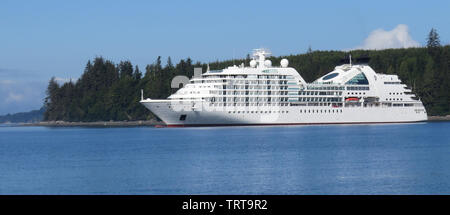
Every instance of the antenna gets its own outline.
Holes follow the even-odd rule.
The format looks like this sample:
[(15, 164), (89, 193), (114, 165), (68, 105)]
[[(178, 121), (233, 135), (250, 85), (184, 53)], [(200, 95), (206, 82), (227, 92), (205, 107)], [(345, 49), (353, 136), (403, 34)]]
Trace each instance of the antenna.
[(352, 61), (351, 54), (349, 54), (349, 61), (351, 67), (352, 65)]
[(235, 65), (235, 49), (233, 47), (233, 65)]
[(264, 63), (265, 59), (271, 55), (270, 51), (268, 49), (260, 48), (258, 49), (254, 49), (253, 51), (253, 55), (258, 63), (258, 67), (264, 67)]
[(210, 67), (208, 62), (207, 67), (207, 72), (209, 72), (210, 71)]

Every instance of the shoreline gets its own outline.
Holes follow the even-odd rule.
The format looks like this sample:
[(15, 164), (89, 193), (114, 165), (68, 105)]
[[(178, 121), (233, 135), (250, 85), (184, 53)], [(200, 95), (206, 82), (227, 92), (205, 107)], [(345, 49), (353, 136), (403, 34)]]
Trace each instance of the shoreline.
[(138, 121), (107, 121), (85, 122), (77, 122), (55, 121), (46, 121), (30, 123), (20, 123), (17, 125), (24, 126), (33, 126), (56, 127), (132, 127), (147, 126), (151, 126), (164, 125), (164, 123), (160, 121), (152, 120), (140, 120)]
[(450, 121), (450, 115), (445, 115), (447, 116), (428, 116), (428, 120), (426, 121)]
[[(166, 126), (162, 121), (152, 120), (141, 120), (139, 121), (107, 121), (85, 122), (77, 122), (55, 121), (48, 121), (28, 123), (18, 123), (15, 125), (24, 126), (33, 126), (56, 127), (128, 127), (151, 126)], [(428, 122), (446, 121), (450, 121), (450, 114), (445, 116), (428, 116)]]

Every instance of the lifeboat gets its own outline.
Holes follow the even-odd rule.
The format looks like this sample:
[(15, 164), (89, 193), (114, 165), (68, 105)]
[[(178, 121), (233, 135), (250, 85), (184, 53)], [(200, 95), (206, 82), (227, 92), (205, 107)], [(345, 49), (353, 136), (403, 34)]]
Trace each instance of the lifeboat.
[(356, 102), (360, 100), (359, 98), (355, 97), (349, 97), (345, 99), (346, 103), (348, 101), (356, 101)]

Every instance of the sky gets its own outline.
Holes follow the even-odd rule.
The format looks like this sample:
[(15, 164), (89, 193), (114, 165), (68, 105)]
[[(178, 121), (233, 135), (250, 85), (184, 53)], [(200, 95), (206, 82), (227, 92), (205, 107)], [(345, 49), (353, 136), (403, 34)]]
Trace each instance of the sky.
[(0, 0), (0, 115), (41, 108), (45, 94), (45, 89), (49, 79), (54, 76), (61, 80), (77, 79), (81, 75), (88, 60), (100, 55), (117, 63), (122, 60), (129, 60), (143, 68), (160, 56), (165, 60), (169, 55), (174, 62), (190, 57), (194, 61), (206, 62), (239, 58), (243, 58), (255, 48), (266, 47), (276, 56), (305, 53), (309, 46), (314, 50), (378, 49), (423, 46), (431, 28), (435, 28), (440, 36), (442, 44), (450, 44), (450, 1), (391, 1), (319, 1), (230, 1), (178, 1), (98, 0), (56, 1), (42, 0), (38, 1)]

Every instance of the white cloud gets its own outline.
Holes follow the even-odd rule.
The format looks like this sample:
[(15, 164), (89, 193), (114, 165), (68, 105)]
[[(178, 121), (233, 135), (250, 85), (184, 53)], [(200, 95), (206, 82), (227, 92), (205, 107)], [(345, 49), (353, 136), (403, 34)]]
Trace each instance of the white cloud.
[(63, 78), (57, 77), (55, 77), (55, 81), (62, 83), (69, 82), (70, 79)]
[(68, 82), (73, 81), (71, 82), (76, 82), (78, 79), (67, 78), (55, 77), (55, 81), (57, 81), (57, 83), (61, 85)]
[(19, 102), (23, 100), (24, 98), (25, 97), (21, 94), (18, 94), (13, 92), (9, 92), (8, 97), (6, 99), (6, 103), (17, 102)]
[(45, 97), (45, 92), (47, 84), (47, 81), (22, 81), (0, 80), (0, 115), (3, 115), (9, 113), (23, 112), (38, 109), (43, 106), (43, 100)]
[(398, 24), (393, 30), (387, 31), (383, 29), (379, 29), (372, 31), (368, 37), (364, 40), (363, 44), (353, 49), (377, 49), (375, 50), (394, 48), (402, 48), (417, 47), (421, 45), (411, 37), (408, 30), (408, 26), (403, 24)]

